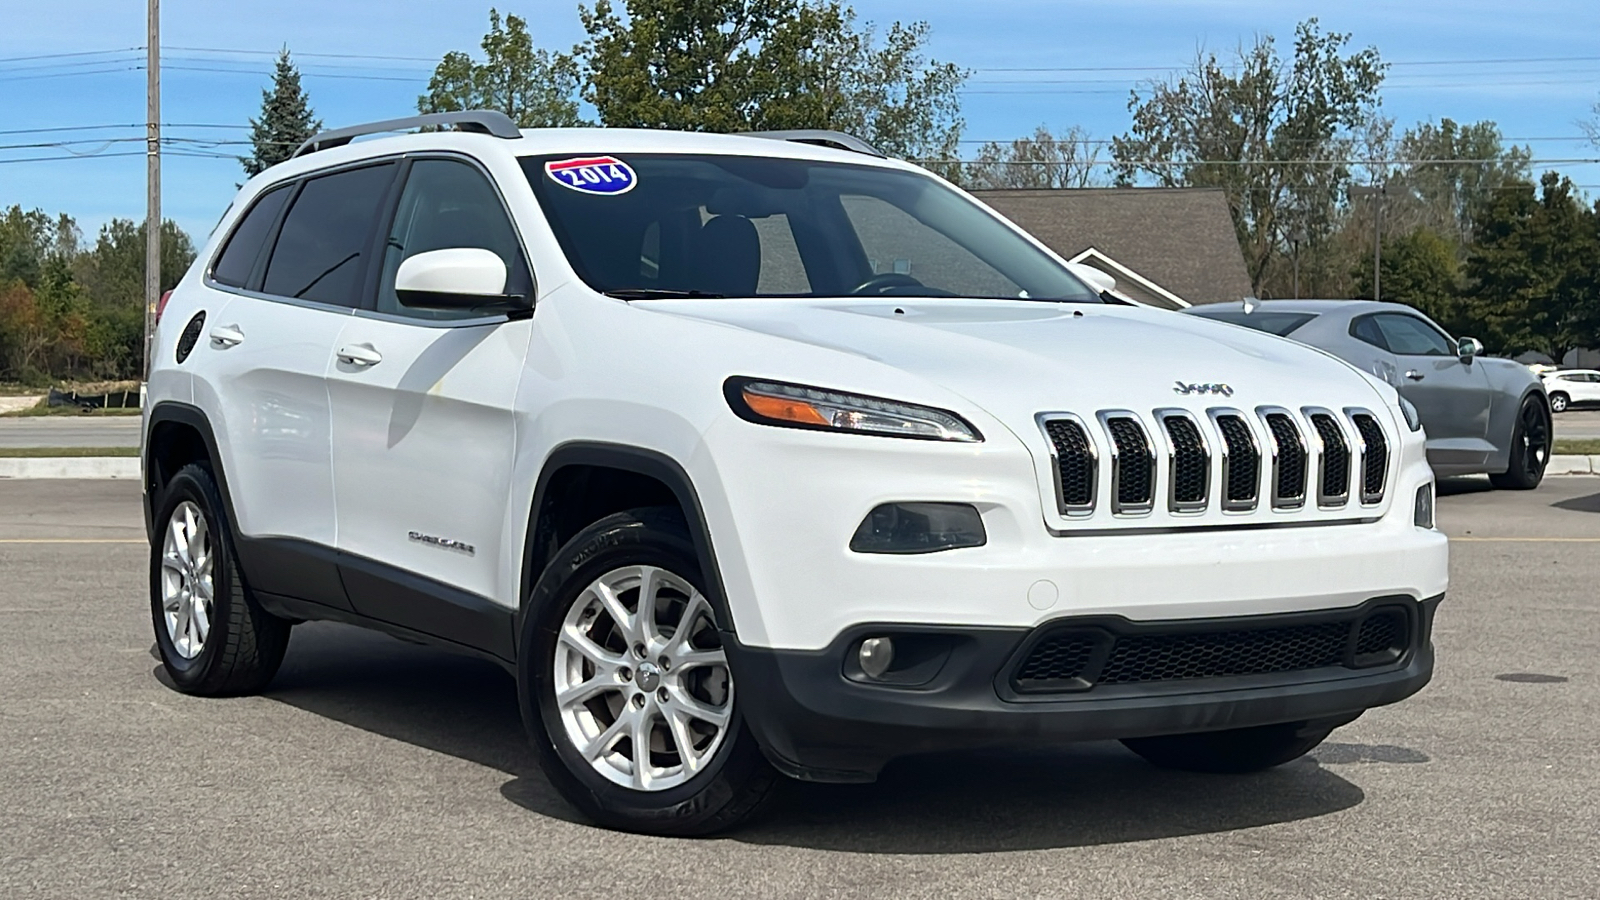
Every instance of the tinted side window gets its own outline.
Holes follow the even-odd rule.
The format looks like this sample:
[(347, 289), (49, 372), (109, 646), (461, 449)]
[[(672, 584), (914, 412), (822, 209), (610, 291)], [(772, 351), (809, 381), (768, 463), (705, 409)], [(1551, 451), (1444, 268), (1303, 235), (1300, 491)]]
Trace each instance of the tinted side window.
[(388, 237), (377, 301), (377, 310), (420, 318), (444, 319), (474, 317), (471, 311), (409, 309), (399, 303), (393, 287), (399, 266), (405, 259), (423, 252), (456, 248), (486, 249), (498, 255), (507, 269), (506, 293), (528, 295), (532, 288), (518, 239), (496, 190), (480, 172), (468, 164), (452, 160), (424, 159), (412, 164)]
[(392, 163), (336, 173), (307, 180), (286, 217), (268, 266), (262, 289), (266, 293), (346, 306), (358, 306), (364, 261), (370, 242), (372, 229), (395, 167)]
[(1353, 321), (1350, 328), (1350, 334), (1360, 340), (1387, 351), (1389, 348), (1373, 316), (1364, 316)]
[(1384, 314), (1373, 317), (1390, 350), (1399, 355), (1452, 356), (1456, 353), (1447, 338), (1426, 322), (1413, 316), (1397, 314)]
[(290, 193), (288, 187), (278, 187), (262, 195), (242, 218), (213, 266), (212, 279), (218, 283), (234, 287), (245, 287), (270, 231)]

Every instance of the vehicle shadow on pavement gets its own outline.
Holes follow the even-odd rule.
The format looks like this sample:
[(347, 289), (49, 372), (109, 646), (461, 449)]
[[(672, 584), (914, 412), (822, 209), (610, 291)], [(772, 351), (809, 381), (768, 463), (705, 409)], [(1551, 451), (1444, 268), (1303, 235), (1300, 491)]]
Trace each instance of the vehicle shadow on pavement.
[(1570, 511), (1593, 513), (1600, 513), (1600, 493), (1572, 498), (1557, 501), (1551, 504), (1552, 507)]
[[(889, 765), (876, 783), (864, 785), (783, 784), (763, 816), (726, 837), (741, 842), (867, 853), (976, 853), (1120, 843), (1235, 830), (1317, 817), (1353, 807), (1365, 799), (1361, 789), (1322, 764), (1427, 762), (1427, 756), (1406, 748), (1327, 743), (1312, 757), (1254, 776), (1212, 776), (1170, 772), (1154, 768), (1115, 743), (1103, 742), (1036, 751), (972, 752), (912, 758)], [(513, 678), (492, 663), (406, 643), (360, 629), (325, 622), (297, 626), (284, 664), (265, 697), (359, 729), (486, 766), (513, 777), (500, 790), (506, 800), (541, 816), (587, 824), (550, 786), (522, 730)]]
[(269, 699), (363, 730), (498, 770), (514, 778), (503, 791), (512, 801), (549, 817), (575, 822), (585, 821), (548, 783), (522, 729), (514, 678), (491, 662), (405, 642), (357, 627), (314, 621), (296, 626), (282, 669), (263, 695)]
[(1362, 789), (1308, 758), (1267, 772), (1248, 776), (1199, 775), (1158, 770), (1116, 744), (1103, 742), (1035, 752), (963, 753), (903, 760), (887, 767), (874, 785), (789, 784), (756, 825), (729, 835), (738, 841), (865, 853), (901, 854), (997, 852), (1114, 844), (1235, 830), (1313, 818), (1353, 807), (1365, 799)]

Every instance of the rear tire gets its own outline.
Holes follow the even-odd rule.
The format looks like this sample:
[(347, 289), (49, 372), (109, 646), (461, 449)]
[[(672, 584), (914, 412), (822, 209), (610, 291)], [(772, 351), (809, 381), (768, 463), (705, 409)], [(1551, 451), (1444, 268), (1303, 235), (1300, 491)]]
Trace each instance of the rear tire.
[(1567, 394), (1558, 392), (1549, 394), (1550, 406), (1552, 413), (1561, 413), (1567, 410), (1570, 404), (1570, 399)]
[(589, 818), (611, 828), (661, 835), (698, 836), (732, 827), (757, 812), (778, 779), (743, 721), (736, 685), (720, 641), (725, 628), (705, 598), (706, 582), (679, 511), (653, 507), (615, 514), (588, 526), (560, 549), (533, 589), (522, 628), (518, 667), (519, 698), (525, 726), (542, 759), (546, 775), (562, 795)]
[(1536, 398), (1530, 396), (1523, 401), (1512, 433), (1508, 467), (1507, 472), (1489, 475), (1492, 485), (1498, 489), (1529, 490), (1536, 488), (1541, 482), (1551, 453), (1553, 429), (1550, 415)]
[(158, 649), (165, 671), (179, 691), (208, 697), (254, 693), (267, 685), (278, 670), (286, 650), (292, 624), (265, 611), (251, 596), (239, 575), (226, 508), (218, 488), (207, 466), (191, 463), (172, 478), (161, 501), (151, 553), (151, 610)]
[(1289, 762), (1302, 756), (1322, 742), (1334, 729), (1328, 725), (1308, 722), (1287, 723), (1231, 730), (1122, 740), (1126, 747), (1158, 767), (1185, 771), (1235, 774), (1256, 772)]

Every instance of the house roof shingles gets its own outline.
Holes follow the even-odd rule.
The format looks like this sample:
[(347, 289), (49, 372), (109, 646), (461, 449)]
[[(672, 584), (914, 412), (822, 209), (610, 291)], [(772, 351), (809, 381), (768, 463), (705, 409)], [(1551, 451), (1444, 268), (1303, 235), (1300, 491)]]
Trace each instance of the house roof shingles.
[(1087, 188), (973, 191), (974, 195), (1069, 259), (1092, 247), (1192, 304), (1237, 301), (1253, 292), (1237, 241), (1225, 194), (1220, 188)]

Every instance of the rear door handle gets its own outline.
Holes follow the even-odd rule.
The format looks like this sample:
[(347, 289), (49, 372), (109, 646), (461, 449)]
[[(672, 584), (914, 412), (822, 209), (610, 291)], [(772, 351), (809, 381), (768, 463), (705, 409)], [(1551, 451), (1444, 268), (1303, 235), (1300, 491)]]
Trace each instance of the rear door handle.
[(214, 345), (225, 348), (235, 346), (243, 342), (245, 334), (235, 325), (222, 325), (214, 328), (210, 331), (209, 336)]
[(1423, 380), (1425, 376), (1420, 371), (1413, 369), (1405, 372), (1405, 377), (1410, 380), (1415, 381), (1419, 381)]
[(337, 357), (340, 362), (361, 367), (368, 367), (373, 366), (381, 362), (383, 358), (380, 353), (369, 345), (354, 344), (341, 347), (337, 352)]

